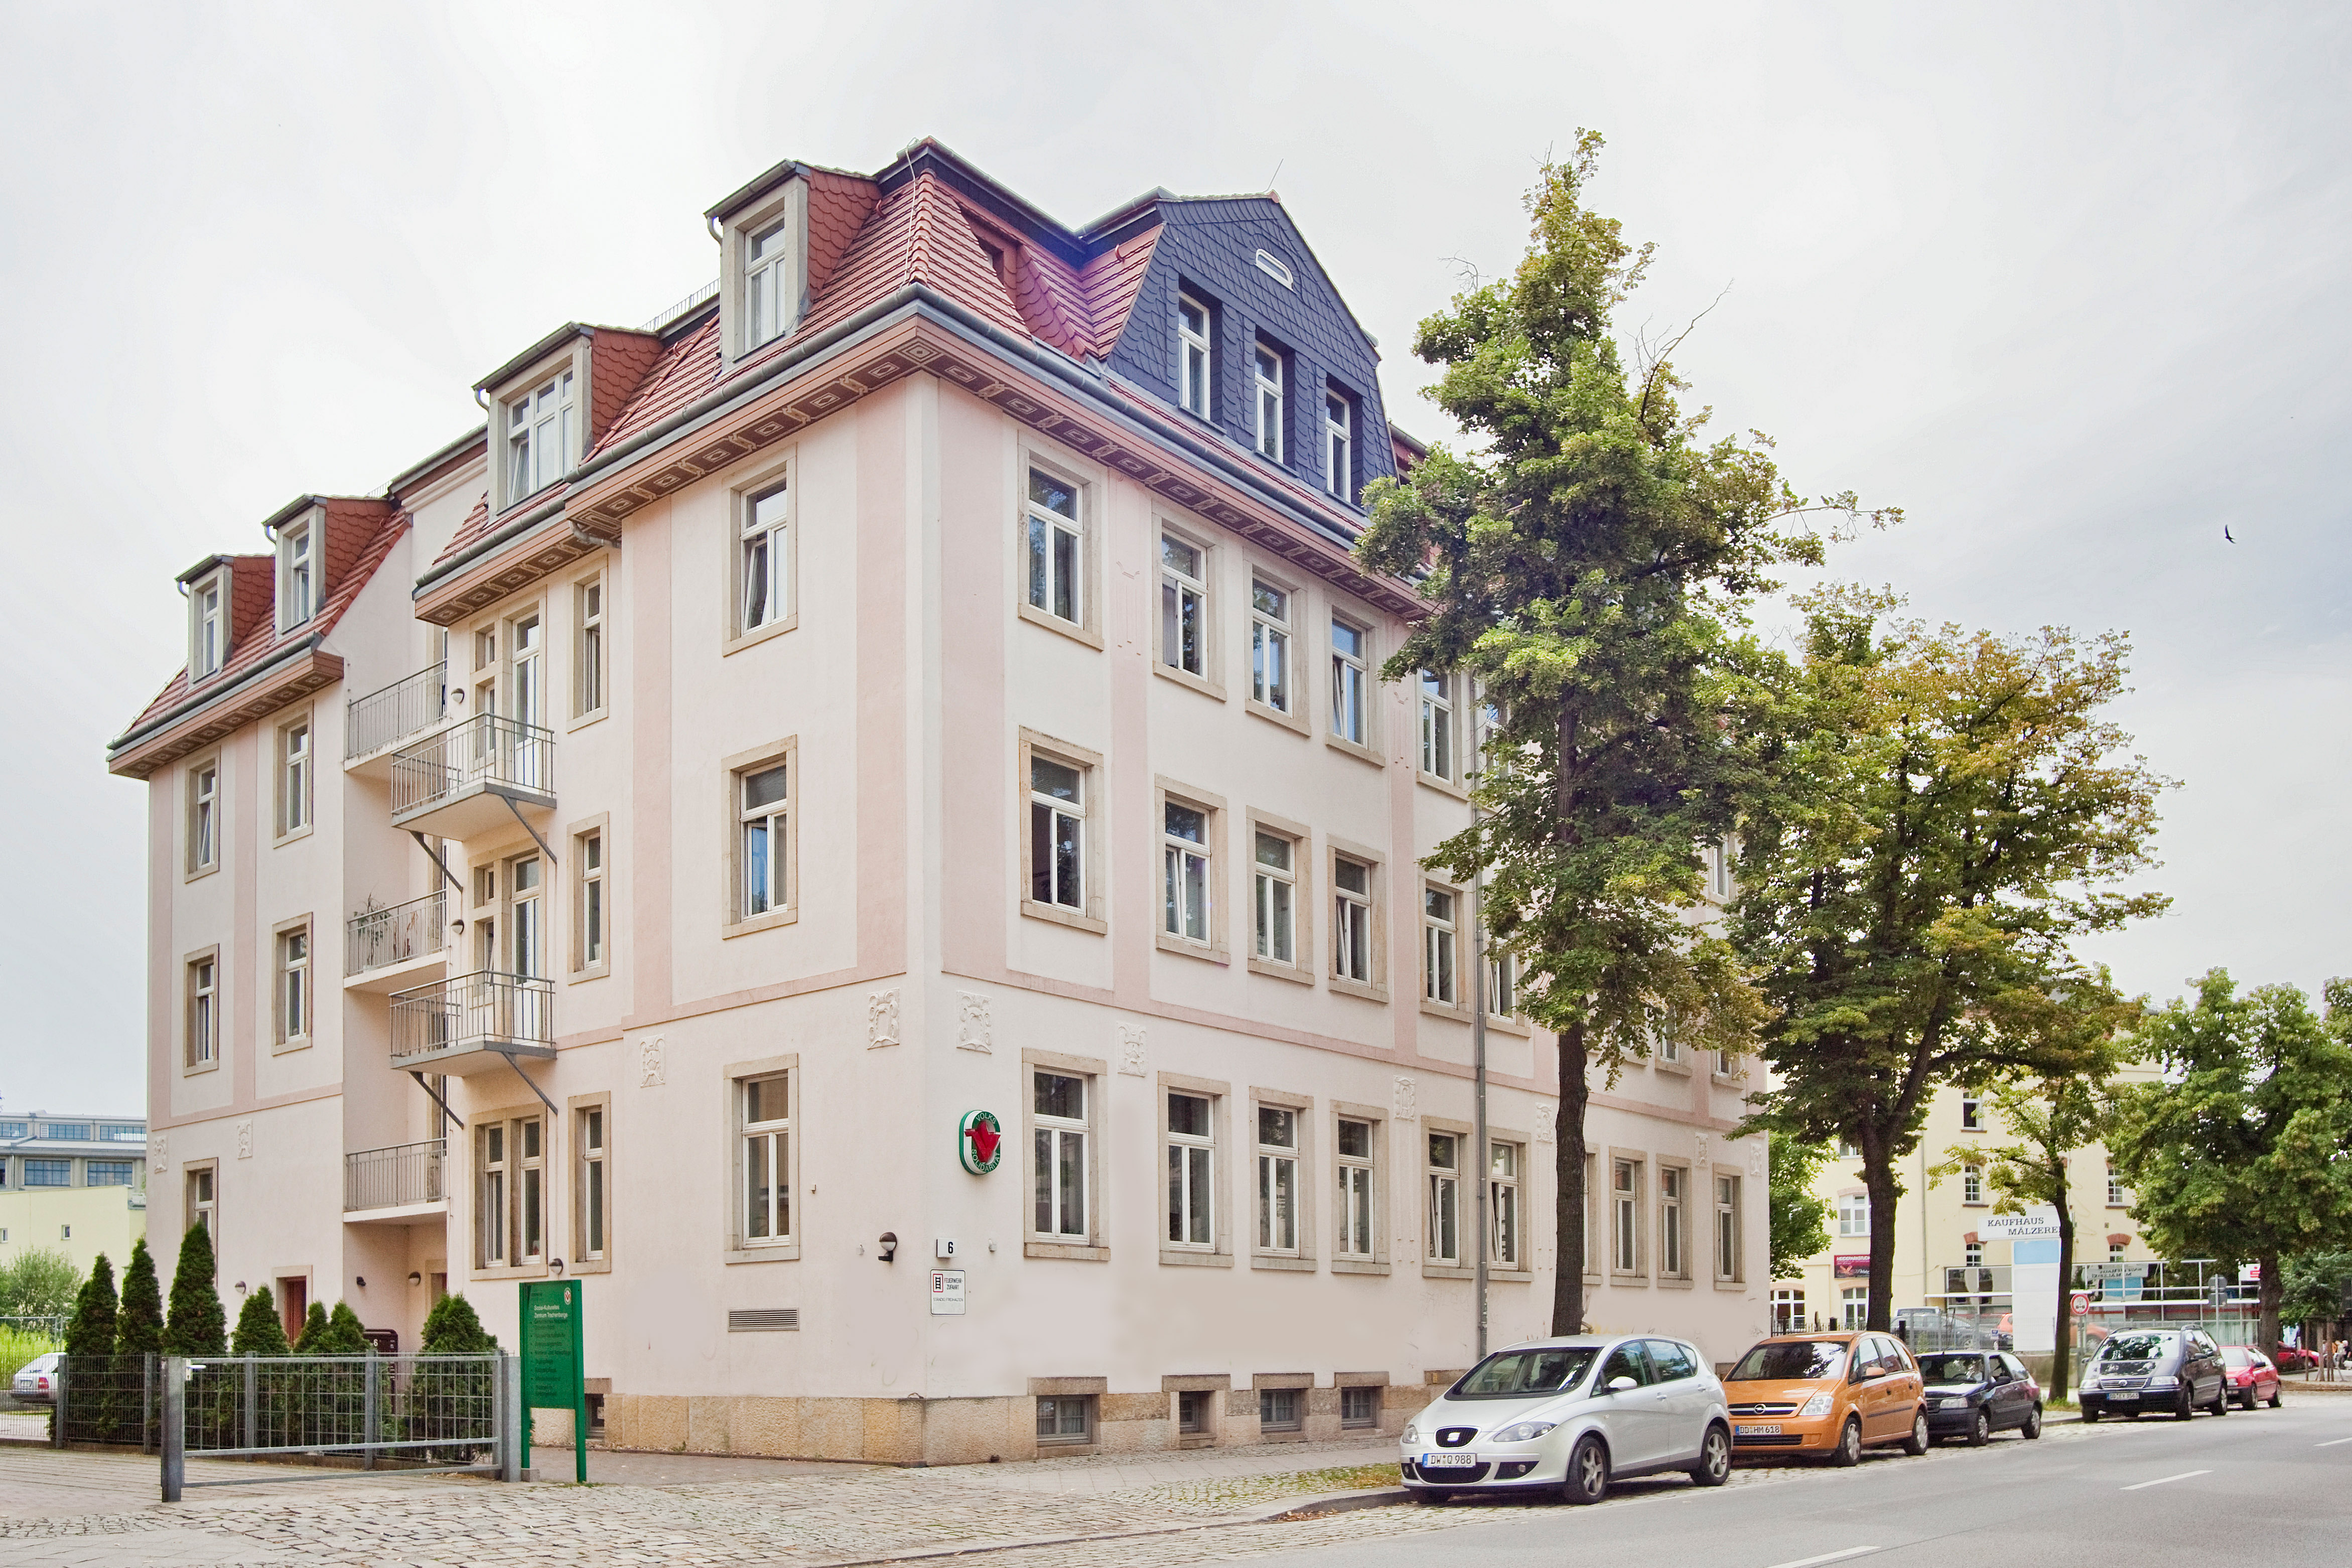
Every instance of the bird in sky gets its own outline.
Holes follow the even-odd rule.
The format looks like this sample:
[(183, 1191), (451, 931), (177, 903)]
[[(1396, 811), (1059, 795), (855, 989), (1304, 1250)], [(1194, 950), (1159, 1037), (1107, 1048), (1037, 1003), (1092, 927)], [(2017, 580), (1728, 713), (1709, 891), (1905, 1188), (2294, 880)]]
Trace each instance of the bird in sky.
[(2225, 524), (2224, 528), (2224, 536), (2225, 541), (2234, 543), (2234, 538), (2230, 529), (2229, 526)]

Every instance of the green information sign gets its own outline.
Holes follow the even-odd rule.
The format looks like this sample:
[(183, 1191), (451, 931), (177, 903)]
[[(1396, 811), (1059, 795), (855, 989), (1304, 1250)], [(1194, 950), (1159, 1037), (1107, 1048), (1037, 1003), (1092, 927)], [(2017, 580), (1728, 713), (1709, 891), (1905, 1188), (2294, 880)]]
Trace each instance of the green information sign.
[(572, 1412), (577, 1482), (587, 1484), (586, 1410), (583, 1364), (581, 1282), (573, 1279), (521, 1282), (519, 1312), (522, 1391), (521, 1429), (527, 1465), (531, 1441), (531, 1411), (535, 1409), (567, 1409)]

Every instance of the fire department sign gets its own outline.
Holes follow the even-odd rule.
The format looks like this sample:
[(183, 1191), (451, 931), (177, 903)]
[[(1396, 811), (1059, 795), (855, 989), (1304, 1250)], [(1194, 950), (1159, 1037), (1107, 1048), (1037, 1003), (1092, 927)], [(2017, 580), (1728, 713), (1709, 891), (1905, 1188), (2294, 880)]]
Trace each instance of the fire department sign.
[(985, 1175), (994, 1170), (1000, 1162), (1003, 1149), (1003, 1139), (1000, 1123), (993, 1113), (983, 1110), (967, 1112), (961, 1120), (958, 1135), (958, 1155), (963, 1168), (974, 1175)]

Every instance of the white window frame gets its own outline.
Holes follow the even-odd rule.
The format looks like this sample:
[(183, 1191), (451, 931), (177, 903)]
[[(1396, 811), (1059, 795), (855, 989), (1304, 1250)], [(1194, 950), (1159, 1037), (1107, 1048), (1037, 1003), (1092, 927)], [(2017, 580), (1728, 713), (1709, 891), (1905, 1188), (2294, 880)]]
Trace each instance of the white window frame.
[[(1161, 672), (1214, 689), (1215, 675), (1213, 665), (1214, 595), (1212, 587), (1216, 558), (1213, 549), (1187, 533), (1162, 524), (1160, 530), (1160, 601), (1157, 618), (1158, 665)], [(1192, 570), (1170, 559), (1171, 546), (1192, 556)], [(1182, 636), (1188, 623), (1192, 635), (1188, 657)]]
[(1495, 947), (1489, 936), (1486, 940), (1485, 1000), (1489, 1019), (1508, 1020), (1516, 1017), (1517, 971), (1515, 958), (1509, 952)]
[[(1384, 860), (1360, 846), (1328, 838), (1325, 841), (1332, 928), (1326, 966), (1331, 989), (1375, 1000), (1386, 1000), (1387, 903)], [(1362, 873), (1360, 889), (1349, 887), (1349, 879), (1358, 868)]]
[(2105, 1207), (2120, 1208), (2128, 1207), (2129, 1201), (2128, 1190), (2124, 1184), (2121, 1174), (2113, 1161), (2106, 1161), (2106, 1196)]
[(1452, 788), (1456, 787), (1458, 739), (1454, 680), (1449, 674), (1423, 669), (1417, 674), (1418, 729), (1418, 766), (1421, 776)]
[[(1469, 1137), (1457, 1130), (1423, 1124), (1422, 1141), (1423, 1178), (1424, 1267), (1460, 1268), (1463, 1255), (1462, 1176)], [(1441, 1163), (1438, 1142), (1447, 1140), (1451, 1164)]]
[(572, 1269), (574, 1273), (610, 1270), (613, 1236), (612, 1141), (613, 1130), (611, 1094), (574, 1097), (567, 1102), (572, 1119), (574, 1179), (572, 1200), (573, 1232)]
[[(1179, 407), (1202, 419), (1213, 419), (1215, 397), (1213, 338), (1216, 319), (1214, 309), (1187, 289), (1178, 296), (1176, 385)], [(1186, 309), (1199, 313), (1200, 327), (1196, 329), (1186, 321)]]
[[(1100, 1094), (1101, 1074), (1037, 1053), (1024, 1052), (1024, 1109), (1027, 1147), (1024, 1151), (1030, 1179), (1024, 1199), (1027, 1248), (1033, 1256), (1036, 1248), (1093, 1249), (1101, 1230), (1097, 1167), (1103, 1106)], [(1048, 1075), (1078, 1082), (1080, 1114), (1075, 1118), (1043, 1112), (1036, 1108), (1041, 1079)], [(1065, 1149), (1075, 1148), (1075, 1189), (1059, 1180)], [(1039, 1227), (1036, 1200), (1042, 1189), (1046, 1194), (1046, 1226)], [(1076, 1218), (1069, 1213), (1075, 1193)]]
[[(1256, 963), (1294, 970), (1300, 968), (1302, 915), (1306, 913), (1301, 892), (1308, 845), (1298, 836), (1277, 830), (1258, 819), (1251, 823), (1252, 929), (1251, 955)], [(1269, 848), (1279, 852), (1279, 860), (1268, 860)]]
[[(1334, 1166), (1336, 1173), (1334, 1266), (1375, 1264), (1381, 1259), (1383, 1214), (1381, 1157), (1384, 1121), (1342, 1106), (1335, 1111), (1333, 1132)], [(1351, 1125), (1364, 1128), (1363, 1152), (1349, 1153), (1345, 1129)]]
[(276, 732), (277, 768), (277, 836), (280, 841), (304, 834), (314, 825), (316, 757), (316, 733), (312, 716), (307, 713), (278, 726)]
[[(794, 237), (789, 217), (781, 216), (755, 230), (745, 230), (742, 240), (745, 278), (744, 312), (744, 340), (747, 350), (755, 349), (789, 333), (798, 315), (798, 292), (793, 287)], [(762, 250), (772, 240), (772, 249)]]
[(1289, 719), (1295, 716), (1298, 703), (1293, 619), (1301, 596), (1293, 586), (1261, 572), (1254, 572), (1251, 584), (1250, 702)]
[(2127, 1243), (2118, 1243), (2111, 1241), (2108, 1244), (2108, 1260), (2110, 1263), (2123, 1261), (2127, 1249)]
[(191, 876), (203, 875), (219, 868), (221, 855), (221, 832), (224, 818), (221, 807), (220, 780), (221, 758), (215, 755), (194, 763), (186, 769), (187, 811), (186, 872)]
[(1255, 442), (1257, 453), (1277, 464), (1286, 464), (1285, 408), (1288, 368), (1281, 351), (1261, 339), (1253, 345), (1252, 373), (1255, 398)]
[[(1253, 1096), (1250, 1124), (1254, 1155), (1252, 1196), (1254, 1254), (1264, 1258), (1311, 1258), (1311, 1235), (1306, 1212), (1308, 1200), (1304, 1173), (1311, 1167), (1307, 1156), (1309, 1109), (1286, 1101)], [(1287, 1182), (1287, 1228), (1283, 1228), (1279, 1198)], [(1268, 1140), (1270, 1127), (1277, 1132), (1286, 1128), (1289, 1144)]]
[(569, 833), (571, 851), (568, 862), (572, 871), (571, 972), (574, 979), (609, 973), (613, 927), (610, 873), (610, 813), (573, 825)]
[(578, 463), (583, 451), (580, 392), (585, 377), (575, 359), (570, 359), (530, 378), (524, 390), (508, 394), (500, 399), (504, 434), (505, 505), (509, 507), (540, 494), (562, 481)]
[(1962, 1186), (1962, 1201), (1964, 1205), (1976, 1206), (1983, 1204), (1982, 1170), (1980, 1166), (1970, 1164), (1963, 1166), (1961, 1170)]
[[(1096, 1442), (1096, 1395), (1036, 1396), (1035, 1442), (1041, 1450), (1087, 1446)], [(1071, 1416), (1076, 1417), (1075, 1427), (1069, 1422)]]
[(537, 1106), (529, 1111), (505, 1111), (477, 1117), (470, 1125), (475, 1179), (472, 1267), (478, 1277), (510, 1278), (541, 1271), (547, 1256), (549, 1131), (543, 1111)]
[(793, 594), (793, 488), (787, 475), (772, 483), (743, 493), (740, 505), (736, 566), (737, 595), (735, 630), (739, 637), (782, 626), (797, 616)]
[(274, 981), (275, 1045), (279, 1050), (298, 1049), (310, 1042), (317, 1003), (311, 923), (306, 918), (280, 925), (274, 934)]
[[(1371, 629), (1351, 616), (1334, 612), (1330, 618), (1331, 718), (1328, 739), (1377, 760), (1372, 750), (1376, 683)], [(1350, 653), (1343, 649), (1337, 632), (1343, 627), (1358, 639), (1361, 652)]]
[(1744, 1279), (1744, 1260), (1742, 1198), (1742, 1176), (1718, 1169), (1712, 1172), (1711, 1187), (1714, 1224), (1710, 1239), (1716, 1282), (1722, 1285), (1739, 1284)]
[(1688, 1166), (1660, 1162), (1657, 1174), (1659, 1277), (1664, 1281), (1687, 1277), (1687, 1220), (1690, 1207), (1688, 1197), (1691, 1172)]
[[(1022, 507), (1023, 528), (1022, 604), (1034, 617), (1062, 627), (1084, 630), (1090, 628), (1088, 496), (1086, 485), (1033, 457), (1024, 467)], [(1066, 493), (1069, 508), (1066, 513), (1047, 496), (1039, 495), (1041, 480), (1048, 492), (1058, 489)]]
[[(739, 860), (741, 874), (739, 892), (738, 923), (792, 907), (790, 842), (792, 839), (793, 774), (797, 771), (789, 758), (776, 758), (771, 764), (734, 770), (738, 789)], [(758, 800), (752, 799), (755, 785), (766, 792)]]
[(1343, 394), (1327, 387), (1324, 428), (1326, 492), (1345, 504), (1353, 505), (1354, 494), (1352, 469), (1354, 404)]
[(1866, 1193), (1844, 1193), (1837, 1196), (1834, 1207), (1837, 1236), (1841, 1238), (1868, 1237), (1871, 1233), (1870, 1200)]
[(218, 1227), (218, 1169), (215, 1162), (188, 1166), (184, 1174), (184, 1204), (188, 1224), (204, 1226), (217, 1252), (221, 1239)]
[[(721, 266), (722, 335), (729, 363), (738, 362), (767, 345), (790, 336), (801, 325), (808, 294), (808, 183), (795, 175), (725, 220)], [(753, 258), (753, 246), (764, 236), (779, 233), (782, 243), (768, 256)], [(774, 307), (762, 320), (754, 308), (755, 298)]]
[(205, 1071), (218, 1066), (223, 1038), (219, 954), (216, 948), (191, 955), (184, 962), (184, 1071)]
[[(795, 1065), (730, 1073), (730, 1094), (733, 1130), (732, 1248), (740, 1253), (789, 1252), (797, 1256), (800, 1239), (796, 1175), (799, 1148), (800, 1074)], [(768, 1085), (778, 1085), (783, 1097), (783, 1115), (752, 1114), (754, 1087), (764, 1092)], [(755, 1169), (767, 1173), (755, 1202), (753, 1180)], [(763, 1218), (767, 1235), (754, 1235), (755, 1221)], [(764, 1218), (757, 1211), (764, 1204)]]
[[(722, 887), (722, 936), (732, 937), (796, 922), (800, 910), (800, 865), (798, 840), (801, 776), (796, 735), (721, 759), (725, 794), (722, 819), (724, 836), (720, 862), (730, 873)], [(756, 807), (749, 803), (749, 780), (780, 768), (785, 772), (783, 798)], [(754, 909), (752, 849), (754, 824), (765, 825), (769, 857), (761, 892), (765, 906)]]
[(609, 640), (606, 634), (609, 606), (609, 585), (605, 575), (601, 572), (575, 581), (573, 597), (575, 625), (573, 672), (573, 719), (586, 719), (602, 715), (609, 704)]
[[(1436, 883), (1424, 883), (1421, 912), (1422, 943), (1422, 998), (1425, 1007), (1449, 1013), (1465, 1010), (1461, 994), (1462, 966), (1460, 936), (1463, 926), (1464, 895), (1456, 889)], [(1439, 898), (1444, 901), (1444, 912), (1442, 915), (1434, 906)]]
[(1771, 1291), (1771, 1333), (1804, 1333), (1808, 1325), (1805, 1289), (1799, 1286), (1776, 1286)]
[[(1187, 946), (1209, 949), (1214, 946), (1218, 912), (1215, 888), (1219, 874), (1216, 841), (1222, 835), (1219, 810), (1162, 787), (1160, 790), (1158, 819), (1161, 829), (1161, 935)], [(1190, 837), (1174, 821), (1179, 812), (1197, 822), (1198, 837)]]
[(1840, 1297), (1840, 1332), (1860, 1332), (1865, 1328), (1868, 1310), (1868, 1287), (1841, 1287)]
[(277, 626), (280, 635), (311, 620), (319, 608), (319, 530), (313, 517), (282, 527), (277, 538), (278, 595)]
[(190, 621), (189, 675), (191, 685), (218, 673), (226, 666), (230, 652), (230, 573), (224, 568), (194, 581), (189, 590)]
[[(1223, 1118), (1224, 1096), (1202, 1085), (1163, 1082), (1160, 1093), (1164, 1169), (1167, 1185), (1167, 1232), (1160, 1241), (1163, 1251), (1213, 1255), (1222, 1249), (1223, 1228), (1218, 1222), (1219, 1150), (1216, 1134)], [(1205, 1132), (1180, 1132), (1175, 1128), (1176, 1101), (1180, 1098), (1203, 1104)]]
[(1612, 1151), (1610, 1157), (1611, 1182), (1610, 1190), (1611, 1213), (1609, 1273), (1621, 1277), (1639, 1277), (1644, 1272), (1645, 1250), (1641, 1222), (1646, 1162), (1642, 1156)]
[[(1017, 895), (1020, 913), (1100, 934), (1107, 932), (1103, 877), (1104, 810), (1100, 796), (1104, 771), (1100, 754), (1024, 728), (1017, 755)], [(1071, 835), (1077, 861), (1075, 889), (1063, 888), (1056, 862), (1045, 901), (1036, 897), (1035, 860), (1041, 826), (1058, 842), (1058, 822), (1066, 818), (1072, 822)], [(1035, 763), (1041, 759), (1077, 774), (1077, 800), (1069, 801), (1035, 789)], [(1076, 893), (1076, 904), (1060, 901), (1066, 891)]]
[(1527, 1145), (1514, 1139), (1498, 1139), (1489, 1134), (1487, 1182), (1488, 1254), (1494, 1269), (1507, 1272), (1527, 1272), (1530, 1267), (1523, 1253), (1526, 1242), (1525, 1186), (1528, 1177)]
[(1959, 1100), (1960, 1130), (1970, 1131), (1985, 1131), (1986, 1125), (1983, 1112), (1983, 1101), (1974, 1093), (1963, 1093)]

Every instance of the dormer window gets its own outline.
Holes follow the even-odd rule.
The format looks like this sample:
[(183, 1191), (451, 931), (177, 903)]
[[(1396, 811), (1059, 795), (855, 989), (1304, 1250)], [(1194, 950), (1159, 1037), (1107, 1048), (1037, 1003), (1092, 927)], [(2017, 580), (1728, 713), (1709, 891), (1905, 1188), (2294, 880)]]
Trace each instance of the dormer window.
[(708, 214), (721, 225), (721, 329), (730, 361), (739, 361), (764, 345), (789, 336), (802, 321), (808, 293), (808, 184), (804, 179), (771, 171), (782, 181), (763, 190), (751, 187)]
[(317, 609), (314, 528), (308, 521), (286, 527), (278, 534), (278, 628), (281, 633), (310, 621)]
[(196, 682), (217, 673), (224, 664), (226, 649), (225, 606), (226, 579), (224, 574), (216, 574), (196, 584), (190, 591), (191, 624), (190, 679)]
[(791, 327), (794, 300), (786, 298), (791, 280), (787, 222), (780, 220), (747, 238), (745, 257), (747, 327), (746, 348), (756, 347), (782, 334)]
[(1351, 409), (1347, 400), (1337, 392), (1327, 392), (1325, 436), (1326, 456), (1325, 467), (1327, 492), (1344, 502), (1352, 502), (1351, 463), (1352, 426)]
[(535, 389), (507, 404), (509, 486), (507, 499), (510, 505), (555, 483), (571, 467), (576, 450), (575, 371), (568, 367)]
[(1255, 370), (1257, 446), (1262, 455), (1277, 463), (1285, 462), (1284, 420), (1285, 367), (1279, 352), (1261, 340), (1255, 348)]
[(1205, 419), (1211, 416), (1212, 358), (1211, 314), (1207, 307), (1190, 296), (1180, 295), (1178, 305), (1178, 385), (1180, 404), (1187, 411)]

